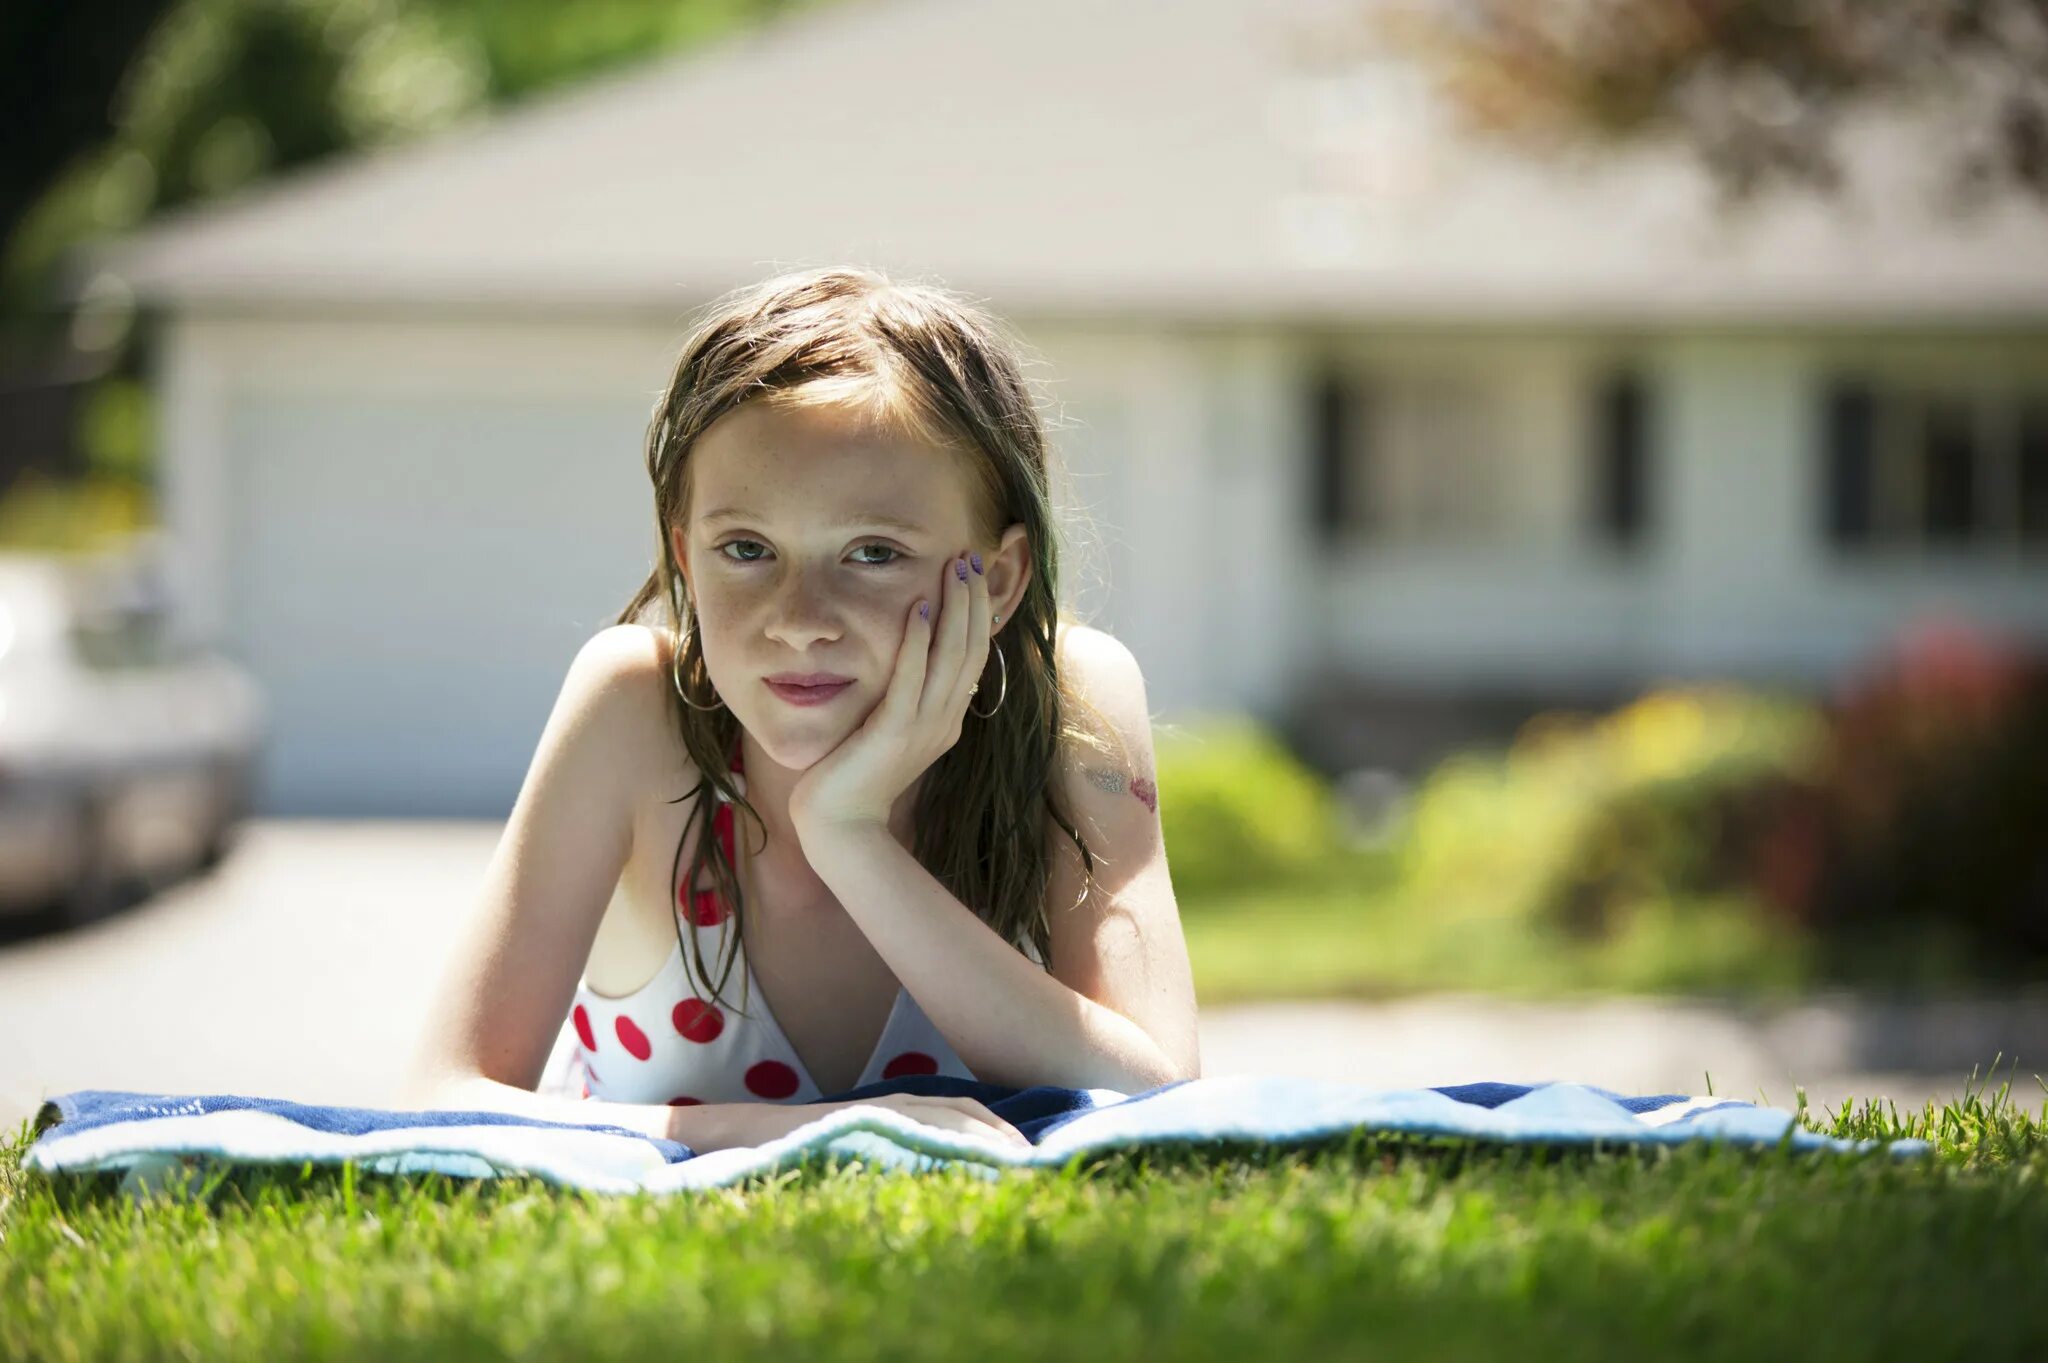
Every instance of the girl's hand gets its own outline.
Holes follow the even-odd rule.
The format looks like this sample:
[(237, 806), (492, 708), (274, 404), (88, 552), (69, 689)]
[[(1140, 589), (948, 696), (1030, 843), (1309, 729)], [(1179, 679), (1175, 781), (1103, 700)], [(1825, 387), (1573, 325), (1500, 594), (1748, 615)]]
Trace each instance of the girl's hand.
[(991, 605), (978, 554), (970, 553), (945, 564), (940, 589), (930, 601), (932, 616), (928, 621), (913, 604), (887, 692), (861, 726), (805, 772), (793, 788), (788, 812), (801, 842), (805, 835), (867, 824), (886, 829), (892, 804), (932, 763), (959, 740), (970, 689), (977, 684), (989, 654)]
[(698, 1128), (711, 1108), (656, 1109), (671, 1114), (688, 1114), (667, 1124), (662, 1134), (689, 1146), (699, 1154), (740, 1146), (760, 1146), (782, 1137), (830, 1112), (858, 1105), (882, 1107), (905, 1115), (924, 1125), (999, 1141), (1025, 1152), (1034, 1147), (1021, 1131), (978, 1101), (967, 1097), (888, 1094), (861, 1099), (787, 1105), (753, 1101), (714, 1105), (721, 1120), (710, 1135)]
[[(978, 1101), (967, 1097), (888, 1094), (862, 1099), (808, 1105), (830, 1111), (859, 1106), (883, 1107), (909, 1117), (924, 1125), (999, 1141), (1025, 1152), (1033, 1148), (1031, 1141), (1018, 1129)], [(815, 1113), (805, 1120), (816, 1120)]]

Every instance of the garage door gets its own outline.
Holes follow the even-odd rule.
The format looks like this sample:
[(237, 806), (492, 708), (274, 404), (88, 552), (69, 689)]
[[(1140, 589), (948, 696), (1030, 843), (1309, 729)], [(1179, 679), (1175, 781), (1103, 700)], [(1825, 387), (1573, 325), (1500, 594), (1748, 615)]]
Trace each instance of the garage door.
[(567, 664), (582, 641), (611, 621), (652, 566), (655, 540), (641, 450), (646, 400), (538, 399), (514, 405), (471, 397), (291, 395), (240, 398), (229, 408), (226, 648), (251, 669), (264, 689), (273, 728), (255, 799), (259, 812), (282, 815), (435, 815), (497, 818), (509, 813)]

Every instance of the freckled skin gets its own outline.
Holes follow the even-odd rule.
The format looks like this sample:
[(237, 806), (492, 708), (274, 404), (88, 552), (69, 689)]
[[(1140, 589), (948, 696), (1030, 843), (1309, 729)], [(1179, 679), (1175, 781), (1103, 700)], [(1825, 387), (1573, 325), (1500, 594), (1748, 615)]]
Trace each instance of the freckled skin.
[[(993, 612), (1009, 628), (1031, 577), (1030, 546), (1023, 523), (1009, 524), (993, 545), (979, 540), (972, 485), (957, 452), (912, 441), (870, 425), (859, 413), (827, 407), (789, 411), (750, 401), (723, 415), (699, 437), (690, 457), (691, 521), (668, 526), (671, 550), (690, 597), (710, 688), (746, 730), (748, 798), (765, 824), (766, 841), (756, 856), (791, 896), (822, 898), (825, 892), (804, 861), (787, 811), (791, 792), (802, 775), (860, 728), (884, 697), (918, 600), (929, 600), (936, 627), (958, 554), (978, 552)], [(819, 707), (793, 708), (767, 691), (762, 680), (775, 671), (825, 671), (855, 678), (843, 698)], [(918, 787), (914, 781), (892, 805), (888, 826), (908, 846)], [(908, 520), (917, 528), (885, 527), (864, 517), (877, 511)], [(741, 516), (711, 521), (715, 510), (743, 507)]]

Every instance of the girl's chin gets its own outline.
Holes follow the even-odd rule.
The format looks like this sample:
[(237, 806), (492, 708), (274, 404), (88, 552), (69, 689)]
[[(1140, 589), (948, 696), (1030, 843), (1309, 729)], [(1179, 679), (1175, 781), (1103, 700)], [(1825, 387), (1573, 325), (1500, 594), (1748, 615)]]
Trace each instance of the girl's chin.
[(762, 725), (743, 721), (750, 735), (769, 761), (784, 770), (804, 771), (831, 753), (858, 727), (863, 717), (851, 719), (841, 716), (827, 716), (810, 712), (802, 707), (784, 707), (790, 713), (763, 717)]

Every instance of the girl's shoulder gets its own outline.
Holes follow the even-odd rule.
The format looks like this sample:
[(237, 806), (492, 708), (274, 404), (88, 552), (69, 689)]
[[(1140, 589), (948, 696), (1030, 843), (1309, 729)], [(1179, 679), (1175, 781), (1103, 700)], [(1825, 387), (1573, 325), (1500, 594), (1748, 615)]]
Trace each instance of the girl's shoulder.
[[(1074, 771), (1112, 754), (1128, 768), (1141, 769), (1149, 765), (1149, 737), (1136, 731), (1149, 728), (1142, 675), (1131, 651), (1110, 633), (1090, 624), (1062, 619), (1055, 635), (1055, 660), (1067, 692), (1078, 704), (1068, 717), (1072, 727), (1062, 736), (1061, 751)], [(1075, 737), (1074, 728), (1086, 734), (1085, 740)]]
[(1114, 668), (1115, 655), (1128, 652), (1113, 636), (1098, 628), (1078, 621), (1063, 620), (1056, 625), (1054, 648), (1055, 664), (1069, 691), (1091, 707), (1104, 680), (1104, 674)]
[(574, 667), (588, 671), (591, 685), (605, 692), (604, 722), (616, 729), (608, 736), (616, 751), (635, 754), (660, 766), (644, 775), (666, 788), (679, 776), (689, 783), (695, 781), (694, 765), (674, 733), (674, 718), (668, 704), (671, 642), (663, 631), (635, 622), (608, 625), (585, 641)]
[(666, 668), (668, 643), (660, 632), (637, 622), (610, 625), (599, 630), (580, 647), (575, 666), (590, 671), (597, 684), (617, 691), (623, 695), (642, 696), (660, 671)]

